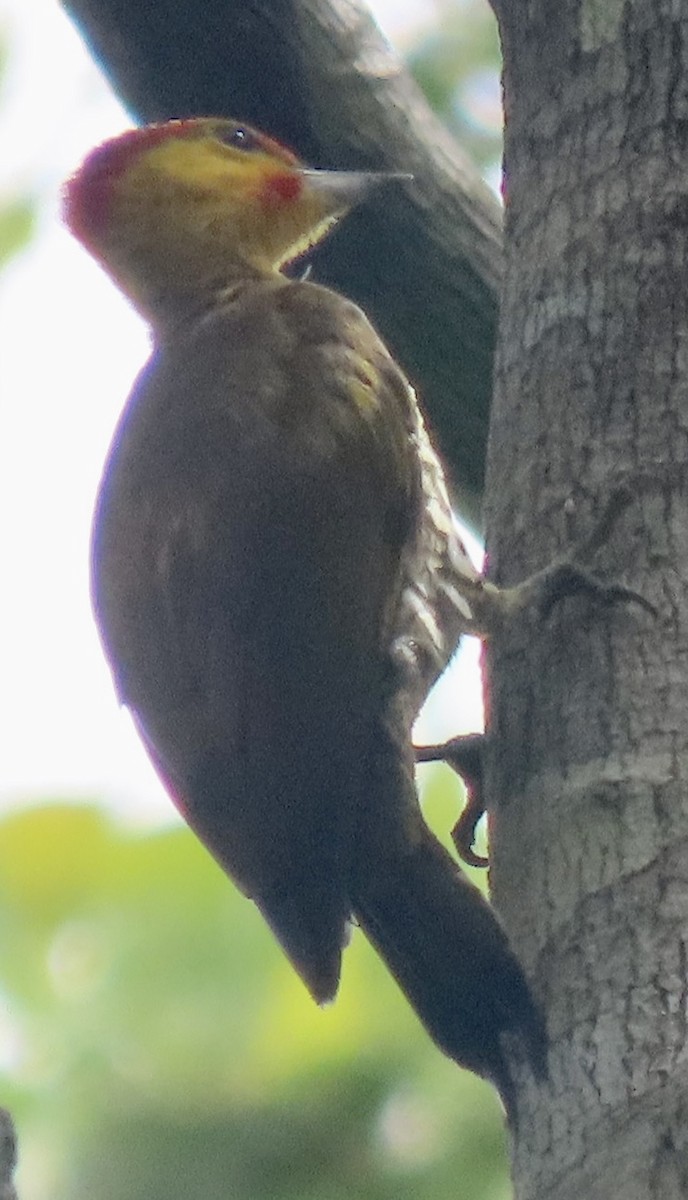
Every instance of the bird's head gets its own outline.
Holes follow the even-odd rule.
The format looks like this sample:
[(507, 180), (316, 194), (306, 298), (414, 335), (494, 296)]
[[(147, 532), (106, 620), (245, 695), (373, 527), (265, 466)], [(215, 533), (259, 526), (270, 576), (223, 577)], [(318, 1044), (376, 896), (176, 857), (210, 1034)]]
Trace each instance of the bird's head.
[(95, 149), (65, 186), (65, 223), (152, 324), (183, 315), (238, 280), (271, 275), (322, 237), (330, 225), (381, 181), (395, 176), (364, 172), (309, 170), (289, 151), (274, 140), (236, 121), (217, 118), (195, 118), (146, 126), (126, 132)]

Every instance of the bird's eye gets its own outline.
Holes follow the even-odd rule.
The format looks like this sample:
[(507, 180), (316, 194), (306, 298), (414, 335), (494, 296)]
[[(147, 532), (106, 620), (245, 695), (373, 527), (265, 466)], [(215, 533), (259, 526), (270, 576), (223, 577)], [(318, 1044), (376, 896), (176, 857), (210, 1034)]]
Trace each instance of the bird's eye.
[(258, 137), (250, 130), (245, 127), (237, 126), (225, 132), (223, 132), (218, 135), (220, 141), (231, 147), (241, 149), (245, 151), (250, 151), (258, 149), (260, 145)]

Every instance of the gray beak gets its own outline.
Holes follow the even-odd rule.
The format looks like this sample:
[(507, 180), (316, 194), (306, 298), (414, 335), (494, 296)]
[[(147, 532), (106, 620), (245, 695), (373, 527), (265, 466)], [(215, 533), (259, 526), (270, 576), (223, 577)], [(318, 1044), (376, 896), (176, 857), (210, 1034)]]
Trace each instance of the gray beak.
[(346, 208), (362, 201), (373, 191), (388, 183), (412, 181), (413, 177), (411, 173), (397, 172), (378, 172), (323, 170), (305, 168), (299, 171), (310, 187), (328, 197), (334, 205)]

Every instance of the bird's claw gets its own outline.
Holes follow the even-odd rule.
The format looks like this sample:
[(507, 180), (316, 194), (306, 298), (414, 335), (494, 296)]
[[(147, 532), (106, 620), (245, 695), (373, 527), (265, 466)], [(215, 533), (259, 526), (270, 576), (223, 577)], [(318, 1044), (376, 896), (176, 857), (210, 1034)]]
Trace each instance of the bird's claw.
[(528, 581), (524, 586), (533, 589), (535, 603), (541, 618), (547, 617), (555, 606), (566, 598), (578, 595), (586, 595), (598, 603), (607, 606), (623, 603), (637, 604), (655, 618), (659, 615), (654, 605), (638, 592), (618, 584), (606, 584), (584, 569), (572, 563), (564, 562), (555, 564)]
[(473, 848), (477, 825), (485, 811), (482, 789), (482, 755), (484, 744), (484, 734), (469, 734), (455, 737), (441, 744), (414, 748), (417, 762), (444, 761), (462, 778), (466, 791), (466, 803), (462, 813), (451, 832), (452, 840), (461, 860), (471, 866), (485, 868), (490, 864), (488, 858), (476, 853)]

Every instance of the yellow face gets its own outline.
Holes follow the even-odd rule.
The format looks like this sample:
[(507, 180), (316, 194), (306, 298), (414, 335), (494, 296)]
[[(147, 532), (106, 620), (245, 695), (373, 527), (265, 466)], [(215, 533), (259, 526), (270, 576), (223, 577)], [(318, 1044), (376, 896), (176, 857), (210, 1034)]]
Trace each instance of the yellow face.
[(316, 240), (347, 204), (312, 184), (299, 161), (276, 142), (234, 121), (205, 118), (145, 127), (125, 134), (94, 151), (66, 189), (66, 222), (143, 313), (153, 318), (162, 303), (183, 310), (190, 302), (242, 278), (274, 274), (282, 264)]

